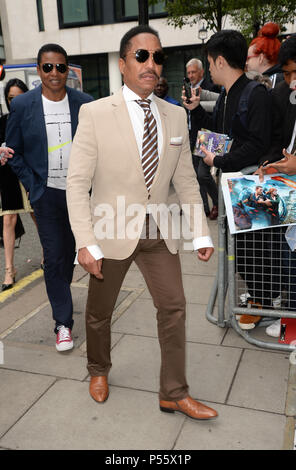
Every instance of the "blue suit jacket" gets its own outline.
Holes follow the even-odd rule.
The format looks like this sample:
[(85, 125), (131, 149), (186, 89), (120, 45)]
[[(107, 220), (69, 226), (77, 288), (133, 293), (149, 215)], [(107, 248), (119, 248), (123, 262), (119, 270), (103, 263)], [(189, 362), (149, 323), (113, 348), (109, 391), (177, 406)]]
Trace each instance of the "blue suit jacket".
[[(14, 157), (10, 159), (9, 163), (21, 182), (29, 193), (30, 202), (33, 204), (41, 197), (46, 187), (48, 175), (48, 148), (47, 137), (42, 100), (42, 85), (26, 93), (19, 95), (12, 101), (6, 131), (6, 145), (14, 150)], [(93, 101), (93, 98), (89, 95), (68, 87), (66, 87), (69, 103), (71, 118), (72, 136), (72, 140), (77, 130), (79, 109), (82, 104)]]

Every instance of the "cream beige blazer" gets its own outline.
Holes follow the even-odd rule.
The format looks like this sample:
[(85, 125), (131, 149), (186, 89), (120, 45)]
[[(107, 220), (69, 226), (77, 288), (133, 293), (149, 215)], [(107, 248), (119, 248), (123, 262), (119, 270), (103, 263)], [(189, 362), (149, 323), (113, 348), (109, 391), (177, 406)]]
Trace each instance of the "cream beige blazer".
[[(156, 174), (149, 194), (146, 188), (141, 161), (134, 133), (125, 102), (121, 90), (114, 95), (80, 106), (79, 123), (72, 147), (67, 179), (67, 201), (71, 226), (75, 237), (77, 250), (90, 245), (99, 245), (106, 258), (115, 259), (124, 259), (130, 256), (137, 246), (146, 215), (147, 204), (157, 205), (159, 212), (165, 212), (170, 186), (173, 185), (181, 205), (190, 209), (189, 220), (192, 238), (210, 235), (204, 213), (195, 172), (193, 167), (189, 141), (186, 114), (184, 109), (155, 97), (161, 119), (163, 132), (163, 146)], [(169, 231), (159, 227), (169, 250), (173, 253), (177, 253), (179, 243), (173, 228), (170, 212), (168, 218)]]

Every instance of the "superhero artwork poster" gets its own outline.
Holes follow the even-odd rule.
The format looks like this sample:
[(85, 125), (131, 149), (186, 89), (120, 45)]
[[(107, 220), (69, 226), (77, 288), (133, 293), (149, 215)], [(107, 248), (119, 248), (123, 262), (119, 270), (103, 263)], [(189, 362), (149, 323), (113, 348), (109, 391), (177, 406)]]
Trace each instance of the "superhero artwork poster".
[(273, 174), (264, 176), (264, 180), (261, 184), (257, 175), (247, 175), (230, 178), (225, 177), (222, 183), (223, 194), (225, 203), (229, 228), (231, 234), (257, 230), (261, 230), (266, 228), (296, 224), (296, 175), (290, 176), (283, 174)]

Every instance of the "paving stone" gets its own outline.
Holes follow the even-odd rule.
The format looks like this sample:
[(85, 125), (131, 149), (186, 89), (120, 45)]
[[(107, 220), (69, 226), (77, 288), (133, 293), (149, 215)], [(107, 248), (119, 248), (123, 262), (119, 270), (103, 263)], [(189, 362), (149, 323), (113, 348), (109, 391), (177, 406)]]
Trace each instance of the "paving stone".
[[(52, 311), (50, 305), (46, 305), (43, 309), (6, 337), (6, 340), (15, 342), (37, 344), (51, 346), (55, 346), (54, 322), (52, 318)], [(73, 317), (74, 321), (74, 325), (72, 333), (75, 346), (78, 348), (85, 340), (85, 308), (88, 290), (83, 287), (71, 287), (74, 310)], [(128, 291), (121, 290), (118, 297), (115, 308), (131, 293)]]
[[(262, 351), (262, 347), (253, 344), (247, 341), (241, 336), (231, 327), (227, 330), (222, 344), (226, 346), (237, 347), (245, 349), (249, 349), (258, 350)], [(266, 343), (278, 344), (278, 339), (266, 335), (265, 331), (265, 327), (259, 327), (259, 326), (249, 332), (250, 337), (256, 340), (262, 341)], [(278, 353), (281, 351), (277, 351)]]
[(9, 449), (46, 450), (60, 449), (67, 450), (83, 449), (87, 450), (98, 449), (110, 450), (117, 449), (172, 449), (185, 418), (181, 415), (170, 415), (160, 412), (158, 404), (158, 398), (156, 394), (114, 387), (110, 387), (110, 395), (107, 402), (103, 404), (96, 403), (89, 395), (87, 383), (65, 380), (61, 380), (56, 383), (19, 421), (0, 441), (0, 445)]
[[(206, 306), (202, 304), (187, 303), (187, 318), (186, 322), (187, 326), (186, 333), (186, 338), (188, 342), (196, 342), (220, 345), (223, 339), (226, 332), (226, 329), (218, 327), (207, 320), (205, 314), (206, 310)], [(214, 314), (216, 313), (216, 309), (214, 309)]]
[(289, 360), (285, 355), (269, 352), (255, 351), (247, 350), (244, 353), (235, 378), (228, 402), (230, 404), (253, 409), (273, 412), (278, 413), (284, 413), (289, 369)]
[(0, 365), (0, 369), (8, 369), (18, 371), (24, 371), (38, 374), (42, 374), (57, 377), (61, 377), (70, 378), (78, 380), (82, 380), (87, 376), (86, 359), (77, 355), (74, 351), (68, 351), (63, 353), (59, 353), (54, 349), (50, 353), (46, 347), (44, 350), (40, 349), (10, 346), (10, 345), (4, 342), (4, 364)]
[(22, 373), (8, 370), (0, 369), (0, 406), (1, 410), (0, 429), (0, 436), (3, 436), (6, 431), (18, 421), (18, 420), (57, 379), (36, 374)]
[(73, 274), (73, 282), (79, 282), (84, 283), (88, 285), (89, 279), (89, 275), (80, 265), (76, 265)]
[[(112, 331), (129, 334), (157, 337), (157, 331), (156, 310), (151, 299), (138, 298), (113, 325)], [(220, 344), (225, 334), (225, 330), (218, 328), (214, 324), (209, 323), (205, 317), (205, 306), (198, 304), (187, 304), (186, 336), (188, 341), (205, 343)]]
[[(199, 275), (195, 275), (195, 276), (183, 274), (183, 283), (186, 300), (187, 302), (200, 304), (207, 305), (210, 295), (214, 281), (214, 276)], [(147, 287), (141, 296), (143, 298), (151, 298), (151, 296)]]
[(200, 275), (212, 275), (216, 274), (217, 270), (217, 265), (218, 255), (215, 251), (215, 253), (207, 263), (198, 260), (196, 253), (181, 253), (180, 257), (181, 261), (182, 272), (183, 274)]
[(4, 305), (0, 304), (0, 333), (2, 333), (12, 326), (18, 321), (44, 303), (48, 301), (45, 285), (43, 278), (40, 278), (38, 283), (33, 285), (28, 286), (25, 290), (21, 291), (17, 294), (10, 298)]
[[(187, 348), (187, 376), (191, 395), (197, 398), (202, 399), (219, 402), (224, 402), (226, 398), (234, 374), (240, 357), (241, 351), (237, 349), (219, 347), (202, 344), (188, 343)], [(111, 384), (143, 390), (158, 392), (159, 386), (160, 353), (158, 340), (154, 338), (131, 336), (125, 335), (115, 347), (112, 352), (112, 360), (113, 366), (110, 373), (109, 379)]]
[[(17, 281), (22, 278), (32, 273), (38, 269), (40, 269), (40, 265), (42, 257), (42, 249), (36, 227), (29, 213), (21, 214), (21, 219), (24, 226), (26, 232), (21, 241), (19, 248), (14, 250), (14, 264), (18, 272), (17, 277)], [(2, 248), (0, 251), (0, 265), (1, 267), (5, 265), (4, 251)], [(28, 253), (30, 253), (30, 258), (28, 258)], [(18, 240), (15, 245), (18, 246)], [(1, 273), (2, 276), (2, 270)]]
[(183, 280), (185, 295), (187, 302), (200, 304), (207, 305), (209, 300), (210, 295), (214, 281), (214, 276), (209, 276), (201, 275), (197, 276), (187, 275), (183, 275)]
[(112, 326), (112, 331), (114, 332), (123, 333), (146, 336), (157, 337), (157, 331), (156, 310), (151, 299), (141, 299), (136, 300)]
[(128, 271), (123, 282), (122, 288), (123, 287), (144, 288), (146, 287), (146, 283), (141, 273), (138, 269), (133, 269)]
[(190, 386), (190, 393), (194, 398), (214, 402), (224, 403), (228, 394), (241, 354), (242, 350), (234, 348), (226, 348), (218, 346), (203, 344), (187, 343), (187, 379)]
[(154, 338), (125, 335), (115, 347), (112, 351), (111, 357), (113, 365), (109, 376), (109, 380), (112, 385), (120, 386), (147, 391), (158, 392), (159, 385), (160, 352), (158, 340)]
[(286, 410), (285, 412), (287, 416), (292, 417), (296, 417), (296, 384), (289, 384), (288, 387), (287, 397), (286, 404)]
[[(112, 367), (109, 378), (111, 394), (104, 406), (93, 402), (88, 393), (89, 379), (86, 367), (84, 313), (87, 289), (73, 285), (75, 327), (74, 328), (75, 350), (61, 355), (55, 351), (53, 325), (50, 308), (46, 307), (4, 339), (4, 364), (0, 369), (0, 448), (17, 449), (213, 449), (281, 449), (286, 420), (284, 416), (289, 362), (289, 353), (264, 351), (249, 344), (230, 329), (220, 328), (205, 320), (205, 312), (216, 273), (217, 249), (209, 263), (198, 262), (195, 254), (181, 249), (184, 286), (187, 301), (187, 376), (191, 395), (217, 409), (220, 415), (214, 422), (196, 422), (178, 414), (160, 413), (158, 404), (160, 356), (154, 307), (143, 278), (134, 262), (122, 286), (134, 289), (137, 296), (143, 287), (146, 291), (125, 310), (131, 291), (121, 291), (117, 304), (123, 315), (112, 326)], [(0, 333), (47, 300), (43, 280), (5, 302), (0, 308)], [(88, 284), (88, 275), (78, 266), (74, 275), (74, 282)], [(208, 223), (217, 247), (217, 221)], [(290, 374), (290, 384), (296, 385), (294, 370)], [(262, 327), (253, 333), (261, 338), (264, 333)], [(2, 414), (3, 403), (6, 408)]]
[(282, 448), (286, 417), (281, 415), (251, 410), (231, 406), (219, 405), (215, 406), (210, 403), (208, 405), (216, 409), (219, 414), (218, 418), (212, 421), (196, 422), (187, 418), (176, 443), (175, 450), (187, 449), (206, 450), (281, 450)]

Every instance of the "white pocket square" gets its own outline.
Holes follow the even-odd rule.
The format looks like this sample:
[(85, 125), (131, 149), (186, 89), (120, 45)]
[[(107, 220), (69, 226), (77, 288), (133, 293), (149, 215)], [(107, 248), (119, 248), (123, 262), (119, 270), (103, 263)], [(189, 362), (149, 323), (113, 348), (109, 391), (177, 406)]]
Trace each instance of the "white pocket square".
[(180, 137), (171, 137), (170, 142), (171, 145), (181, 145), (183, 141), (183, 137), (182, 136)]

